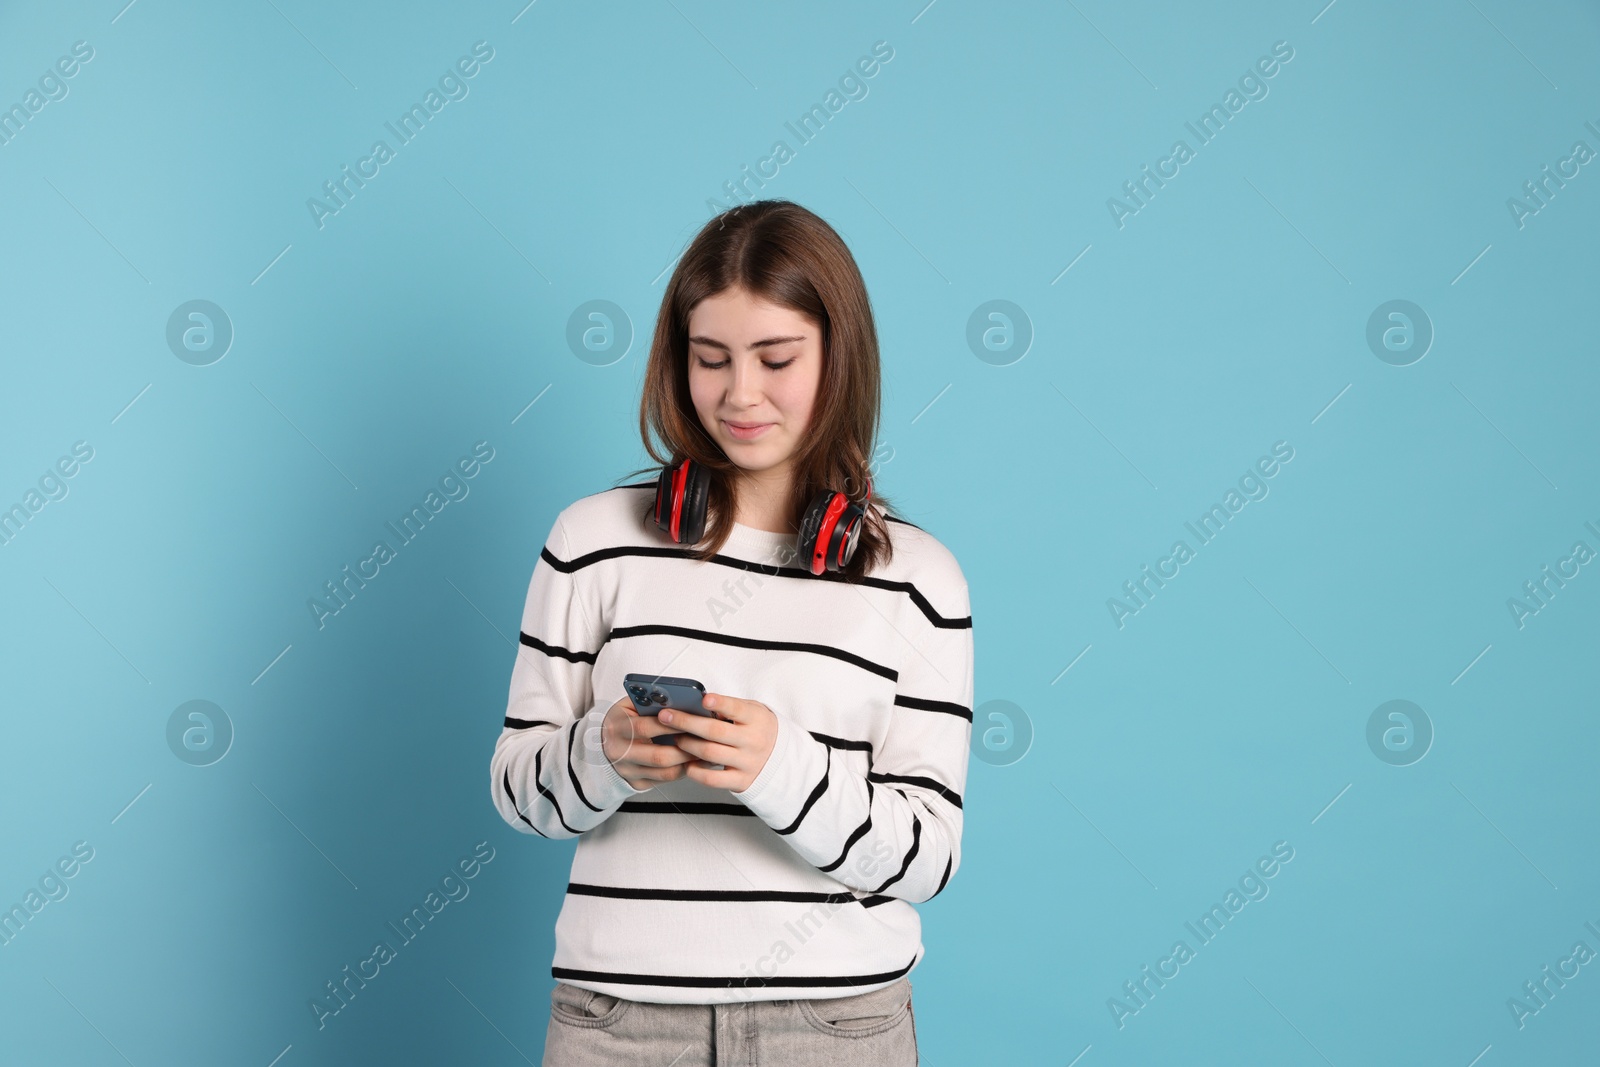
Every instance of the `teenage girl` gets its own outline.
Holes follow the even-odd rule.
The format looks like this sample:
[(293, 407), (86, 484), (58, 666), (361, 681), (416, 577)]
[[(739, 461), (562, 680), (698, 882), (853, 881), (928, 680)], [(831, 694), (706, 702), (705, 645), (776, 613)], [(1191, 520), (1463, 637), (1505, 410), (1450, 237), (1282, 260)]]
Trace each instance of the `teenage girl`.
[[(491, 761), (492, 797), (503, 818), (524, 834), (580, 839), (558, 921), (544, 1064), (568, 1067), (851, 1064), (860, 1067), (918, 1063), (909, 974), (924, 954), (915, 904), (942, 892), (958, 865), (972, 710), (972, 627), (966, 580), (953, 555), (927, 531), (893, 515), (869, 481), (879, 410), (879, 353), (866, 286), (839, 234), (813, 213), (786, 201), (756, 201), (713, 218), (696, 237), (669, 281), (656, 325), (640, 406), (640, 429), (655, 477), (581, 498), (559, 513), (530, 581), (504, 728)], [(703, 709), (642, 714), (623, 690), (627, 673), (704, 679)]]

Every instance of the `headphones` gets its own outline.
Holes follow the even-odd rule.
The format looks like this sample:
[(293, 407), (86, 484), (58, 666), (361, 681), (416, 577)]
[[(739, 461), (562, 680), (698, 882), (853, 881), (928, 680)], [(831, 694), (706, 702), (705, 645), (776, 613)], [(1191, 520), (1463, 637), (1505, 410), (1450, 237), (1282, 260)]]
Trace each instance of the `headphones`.
[[(813, 575), (841, 571), (854, 556), (865, 517), (865, 507), (850, 503), (845, 494), (832, 490), (823, 490), (811, 501), (803, 516), (796, 542), (797, 551)], [(693, 544), (701, 540), (705, 530), (706, 508), (710, 482), (710, 471), (688, 458), (663, 468), (657, 480), (653, 517), (656, 526), (676, 543)], [(866, 501), (870, 501), (870, 480), (867, 485)]]

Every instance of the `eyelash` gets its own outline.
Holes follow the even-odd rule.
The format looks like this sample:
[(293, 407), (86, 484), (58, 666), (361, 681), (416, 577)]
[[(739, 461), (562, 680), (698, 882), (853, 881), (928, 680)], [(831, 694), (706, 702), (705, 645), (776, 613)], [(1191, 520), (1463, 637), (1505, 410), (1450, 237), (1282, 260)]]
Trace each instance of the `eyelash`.
[[(698, 363), (702, 368), (716, 370), (727, 366), (727, 359), (717, 363), (708, 363), (702, 358), (697, 357)], [(776, 371), (784, 369), (793, 363), (797, 357), (793, 357), (788, 360), (777, 364), (768, 364), (763, 361), (763, 365), (770, 370)]]

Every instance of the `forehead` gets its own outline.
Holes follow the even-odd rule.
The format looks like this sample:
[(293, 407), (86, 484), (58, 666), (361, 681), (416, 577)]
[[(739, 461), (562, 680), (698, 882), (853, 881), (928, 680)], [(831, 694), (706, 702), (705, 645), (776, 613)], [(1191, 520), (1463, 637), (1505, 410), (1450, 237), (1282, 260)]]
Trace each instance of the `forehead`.
[(688, 334), (707, 337), (732, 345), (741, 346), (773, 336), (815, 336), (816, 324), (795, 310), (772, 303), (740, 289), (731, 289), (703, 300), (691, 310), (688, 323)]

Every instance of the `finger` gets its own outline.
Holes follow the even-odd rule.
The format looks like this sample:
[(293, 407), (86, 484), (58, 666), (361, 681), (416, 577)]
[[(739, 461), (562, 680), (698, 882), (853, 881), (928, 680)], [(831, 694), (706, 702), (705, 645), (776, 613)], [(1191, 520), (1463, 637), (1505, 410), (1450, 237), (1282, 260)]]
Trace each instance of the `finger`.
[(623, 777), (635, 790), (646, 790), (656, 786), (685, 776), (685, 767), (679, 766), (670, 768), (645, 768), (636, 773), (631, 772)]
[(737, 770), (726, 765), (716, 763), (712, 761), (701, 760), (685, 766), (686, 774), (689, 769), (693, 769), (697, 771), (709, 771)]
[(736, 747), (701, 738), (696, 737), (681, 739), (676, 746), (698, 760), (708, 763), (729, 765), (731, 761), (739, 758), (742, 751)]
[(638, 739), (647, 739), (664, 734), (679, 732), (674, 728), (660, 723), (655, 716), (645, 716), (630, 712), (624, 728), (628, 731), (625, 736), (631, 740)]
[(626, 757), (644, 766), (654, 768), (673, 766), (686, 762), (695, 757), (676, 744), (660, 745), (649, 742), (645, 742), (630, 749)]
[(735, 770), (711, 770), (708, 763), (702, 761), (695, 764), (690, 764), (686, 769), (687, 776), (700, 783), (713, 788), (731, 789), (740, 783), (741, 773)]
[(637, 722), (637, 736), (645, 739), (681, 732), (675, 724), (669, 725), (660, 721), (656, 716), (641, 716)]
[(681, 765), (696, 757), (673, 746), (659, 746), (647, 744), (629, 752), (625, 757), (633, 772), (646, 775), (653, 775), (665, 769)]
[[(667, 780), (666, 773), (662, 770), (650, 768), (636, 768), (630, 767), (625, 775), (619, 769), (619, 773), (633, 788), (641, 790), (651, 788)], [(674, 770), (682, 771), (680, 767)]]
[(679, 710), (670, 710), (670, 728), (716, 741), (726, 742), (733, 736), (735, 724), (720, 719)]
[(705, 693), (702, 698), (702, 706), (724, 720), (739, 723), (750, 722), (751, 714), (747, 706), (753, 702), (719, 693)]

